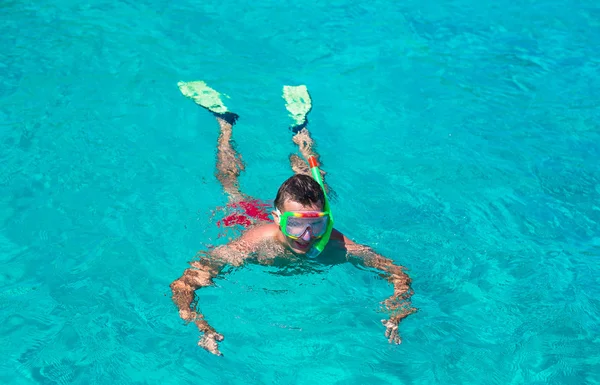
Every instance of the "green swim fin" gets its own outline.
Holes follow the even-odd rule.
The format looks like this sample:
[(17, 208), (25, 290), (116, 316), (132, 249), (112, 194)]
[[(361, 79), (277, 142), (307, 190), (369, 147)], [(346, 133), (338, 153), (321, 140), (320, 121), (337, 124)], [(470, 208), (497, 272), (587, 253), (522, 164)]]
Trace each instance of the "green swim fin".
[(182, 82), (180, 81), (177, 85), (183, 95), (194, 100), (195, 103), (217, 114), (224, 114), (228, 112), (227, 108), (221, 100), (221, 94), (215, 90), (211, 88), (203, 81)]
[(306, 86), (301, 84), (300, 86), (283, 86), (283, 97), (286, 102), (286, 107), (295, 123), (295, 127), (300, 127), (306, 125), (306, 117), (312, 108), (312, 102)]

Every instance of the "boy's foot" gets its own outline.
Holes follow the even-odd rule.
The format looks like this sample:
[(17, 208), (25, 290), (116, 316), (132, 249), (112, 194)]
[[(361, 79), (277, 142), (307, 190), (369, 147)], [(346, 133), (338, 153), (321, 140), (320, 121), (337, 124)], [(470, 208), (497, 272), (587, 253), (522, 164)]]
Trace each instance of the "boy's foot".
[(220, 93), (209, 87), (204, 81), (193, 81), (191, 82), (178, 82), (178, 87), (183, 95), (194, 100), (196, 104), (201, 106), (218, 115), (220, 115), (228, 113), (227, 108), (221, 100)]
[(295, 123), (295, 125), (289, 128), (292, 132), (296, 133), (306, 126), (307, 122), (306, 116), (310, 111), (312, 107), (312, 102), (306, 86), (304, 84), (299, 86), (283, 86), (283, 97), (286, 102), (286, 107)]

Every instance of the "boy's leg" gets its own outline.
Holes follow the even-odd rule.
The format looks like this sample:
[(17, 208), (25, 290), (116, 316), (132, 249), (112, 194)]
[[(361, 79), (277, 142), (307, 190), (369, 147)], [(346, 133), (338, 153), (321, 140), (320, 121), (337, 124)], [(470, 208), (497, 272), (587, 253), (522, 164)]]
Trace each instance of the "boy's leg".
[[(314, 141), (310, 135), (307, 126), (307, 116), (312, 108), (312, 102), (306, 86), (284, 86), (283, 91), (283, 97), (286, 102), (286, 107), (295, 123), (290, 129), (294, 132), (293, 141), (297, 146), (304, 160), (299, 156), (295, 154), (290, 155), (290, 162), (292, 170), (297, 174), (302, 174), (312, 176), (310, 169), (307, 162), (308, 158), (313, 156), (319, 161), (319, 156), (314, 147)], [(324, 179), (326, 174), (322, 169), (321, 173)], [(326, 190), (330, 191), (329, 187), (325, 182)]]
[(232, 138), (232, 129), (238, 117), (236, 114), (229, 112), (223, 103), (218, 92), (214, 90), (201, 81), (193, 82), (179, 82), (178, 85), (183, 95), (192, 99), (199, 105), (211, 111), (215, 116), (220, 128), (220, 132), (217, 143), (217, 153), (216, 176), (225, 191), (228, 195), (231, 201), (236, 201), (241, 200), (244, 196), (240, 191), (238, 179), (240, 174), (245, 168), (241, 155), (234, 149)]
[[(293, 136), (293, 142), (298, 145), (299, 150), (304, 160), (296, 154), (291, 154), (289, 158), (291, 167), (294, 173), (307, 175), (312, 177), (312, 173), (306, 160), (311, 156), (314, 156), (319, 161), (319, 155), (313, 147), (314, 143), (307, 128), (304, 127)], [(320, 166), (319, 169), (324, 183), (325, 189), (329, 195), (334, 193), (326, 181), (326, 173)]]
[(215, 114), (220, 127), (220, 132), (217, 144), (217, 161), (215, 174), (231, 201), (238, 201), (243, 199), (244, 195), (240, 192), (240, 188), (238, 178), (241, 172), (245, 170), (245, 165), (241, 156), (234, 148), (232, 138), (232, 129), (236, 119), (237, 115), (232, 119), (222, 115)]
[(291, 154), (289, 158), (292, 169), (295, 173), (300, 174), (311, 175), (310, 169), (308, 165), (307, 160), (310, 156), (314, 156), (318, 161), (319, 156), (313, 148), (314, 141), (311, 137), (307, 127), (304, 127), (292, 136), (293, 141), (298, 147), (301, 157), (296, 154)]

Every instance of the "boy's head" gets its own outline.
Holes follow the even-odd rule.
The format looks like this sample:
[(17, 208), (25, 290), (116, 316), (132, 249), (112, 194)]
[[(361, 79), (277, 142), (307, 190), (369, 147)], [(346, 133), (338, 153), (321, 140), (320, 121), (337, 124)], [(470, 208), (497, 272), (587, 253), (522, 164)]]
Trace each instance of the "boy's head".
[[(285, 181), (280, 187), (274, 202), (275, 207), (278, 211), (273, 211), (273, 216), (277, 225), (280, 225), (281, 221), (280, 215), (287, 212), (320, 212), (324, 209), (325, 196), (321, 186), (312, 178), (306, 175), (296, 174)], [(318, 239), (311, 227), (308, 227), (301, 236), (296, 239), (287, 236), (282, 232), (286, 243), (293, 251), (300, 254), (304, 254), (310, 250), (312, 246)]]
[(316, 206), (316, 211), (319, 211), (323, 209), (325, 198), (322, 188), (312, 177), (300, 174), (296, 174), (285, 181), (280, 187), (274, 202), (275, 207), (282, 212), (288, 211), (290, 210), (284, 210), (283, 206), (288, 201), (296, 202), (303, 206)]

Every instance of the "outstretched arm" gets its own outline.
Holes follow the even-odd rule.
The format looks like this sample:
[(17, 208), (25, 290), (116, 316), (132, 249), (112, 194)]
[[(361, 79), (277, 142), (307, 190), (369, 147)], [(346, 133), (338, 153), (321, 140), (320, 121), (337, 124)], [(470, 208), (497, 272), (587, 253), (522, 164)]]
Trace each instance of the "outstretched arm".
[(200, 312), (196, 310), (196, 304), (195, 291), (199, 288), (208, 286), (212, 284), (212, 279), (217, 276), (224, 265), (207, 259), (202, 259), (191, 263), (192, 267), (185, 270), (182, 276), (173, 282), (170, 286), (173, 294), (172, 298), (179, 309), (179, 314), (182, 319), (188, 322), (194, 322), (200, 331), (205, 333), (197, 344), (210, 352), (217, 355), (221, 355), (216, 341), (223, 341), (223, 336), (216, 331), (204, 318)]
[(398, 330), (398, 326), (401, 320), (418, 310), (412, 306), (410, 298), (414, 294), (410, 286), (411, 282), (410, 278), (405, 272), (403, 267), (393, 263), (393, 261), (375, 252), (369, 247), (355, 243), (344, 237), (345, 246), (349, 254), (355, 257), (351, 260), (366, 266), (375, 268), (383, 272), (380, 275), (393, 285), (394, 289), (394, 293), (383, 302), (385, 306), (390, 312), (390, 318), (381, 321), (386, 328), (386, 336), (390, 342), (401, 343), (401, 339)]
[(226, 265), (238, 266), (242, 265), (249, 254), (248, 242), (243, 238), (228, 245), (218, 247), (212, 251), (208, 257), (205, 257), (191, 263), (191, 267), (185, 270), (182, 276), (173, 282), (170, 286), (172, 293), (172, 298), (179, 310), (180, 317), (188, 322), (193, 322), (202, 333), (204, 333), (197, 344), (215, 355), (222, 355), (218, 348), (218, 342), (222, 341), (224, 337), (219, 333), (206, 321), (204, 317), (198, 309), (195, 291), (200, 288), (212, 285), (214, 279)]

